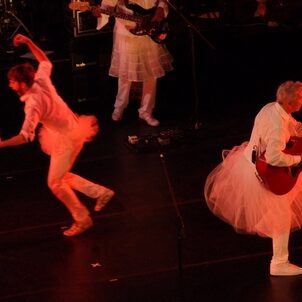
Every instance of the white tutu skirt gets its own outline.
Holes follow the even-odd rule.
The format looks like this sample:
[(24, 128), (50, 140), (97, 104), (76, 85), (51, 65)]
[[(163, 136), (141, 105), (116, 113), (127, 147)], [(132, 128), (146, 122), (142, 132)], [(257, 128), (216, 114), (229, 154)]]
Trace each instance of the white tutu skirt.
[(39, 133), (39, 140), (41, 147), (42, 151), (49, 155), (57, 155), (65, 152), (68, 150), (73, 150), (77, 149), (80, 150), (84, 143), (92, 140), (94, 136), (98, 133), (99, 129), (97, 118), (94, 116), (80, 115), (76, 124), (72, 129), (57, 131), (52, 131), (45, 127), (41, 126)]
[(164, 76), (166, 72), (173, 70), (172, 63), (173, 59), (165, 45), (155, 43), (148, 35), (137, 36), (130, 33), (123, 29), (121, 24), (116, 24), (115, 31), (114, 44), (112, 54), (111, 65), (109, 71), (109, 75), (130, 81), (135, 81), (140, 82), (148, 79), (151, 77), (158, 78)]
[(300, 176), (296, 185), (293, 190), (284, 195), (276, 195), (272, 193), (263, 186), (255, 174), (255, 165), (244, 156), (244, 149), (247, 143), (244, 143), (240, 146), (234, 147), (223, 161), (207, 177), (204, 190), (206, 201), (211, 211), (217, 216), (234, 227), (237, 232), (242, 233), (257, 234), (264, 237), (271, 237), (275, 234), (281, 233), (289, 229), (292, 231), (301, 228), (302, 216), (302, 184)]

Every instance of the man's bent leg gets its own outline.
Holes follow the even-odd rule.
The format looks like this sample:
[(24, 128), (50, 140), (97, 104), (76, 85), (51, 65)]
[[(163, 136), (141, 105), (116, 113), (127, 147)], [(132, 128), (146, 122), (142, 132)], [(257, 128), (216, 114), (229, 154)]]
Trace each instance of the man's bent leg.
[(82, 193), (91, 198), (96, 199), (96, 204), (94, 210), (96, 211), (100, 211), (110, 200), (114, 195), (116, 193), (110, 189), (98, 184), (92, 182), (80, 176), (70, 172), (68, 172), (64, 178), (64, 182), (65, 180), (71, 187), (71, 188), (76, 190)]
[[(78, 228), (73, 228), (73, 232), (64, 235), (71, 236), (77, 235), (81, 233), (92, 226), (92, 221), (89, 215), (89, 211), (80, 201), (68, 183), (64, 179), (64, 177), (71, 168), (76, 157), (80, 150), (66, 150), (66, 152), (58, 154), (51, 156), (48, 178), (48, 185), (51, 190), (58, 199), (64, 204), (71, 214)], [(66, 231), (68, 233), (72, 228)]]

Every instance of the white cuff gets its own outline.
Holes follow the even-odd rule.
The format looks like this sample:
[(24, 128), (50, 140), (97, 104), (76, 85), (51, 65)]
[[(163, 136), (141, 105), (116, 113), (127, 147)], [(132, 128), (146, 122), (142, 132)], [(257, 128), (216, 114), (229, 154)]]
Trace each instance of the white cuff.
[(97, 25), (96, 29), (99, 30), (103, 28), (108, 22), (109, 20), (109, 16), (107, 15), (102, 14), (100, 18), (99, 16), (97, 19)]

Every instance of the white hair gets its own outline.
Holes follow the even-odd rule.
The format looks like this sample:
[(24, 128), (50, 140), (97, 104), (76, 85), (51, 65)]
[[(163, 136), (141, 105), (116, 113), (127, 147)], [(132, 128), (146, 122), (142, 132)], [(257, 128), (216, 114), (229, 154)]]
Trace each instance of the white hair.
[(300, 91), (302, 92), (302, 82), (298, 81), (287, 81), (283, 83), (278, 87), (276, 95), (277, 99), (277, 102), (281, 104), (289, 104), (297, 98)]

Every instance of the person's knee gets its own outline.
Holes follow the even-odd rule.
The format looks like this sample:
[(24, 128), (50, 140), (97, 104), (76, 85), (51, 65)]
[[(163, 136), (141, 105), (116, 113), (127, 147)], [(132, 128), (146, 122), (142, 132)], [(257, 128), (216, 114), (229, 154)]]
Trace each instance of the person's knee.
[(56, 195), (59, 195), (63, 190), (64, 192), (64, 187), (65, 185), (63, 179), (48, 179), (48, 186), (51, 191)]

